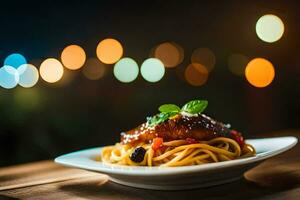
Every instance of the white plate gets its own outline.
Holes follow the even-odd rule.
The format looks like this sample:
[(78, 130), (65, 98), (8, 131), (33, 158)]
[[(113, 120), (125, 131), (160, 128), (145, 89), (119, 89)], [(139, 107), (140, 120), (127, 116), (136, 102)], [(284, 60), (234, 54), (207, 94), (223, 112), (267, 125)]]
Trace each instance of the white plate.
[(163, 190), (169, 190), (188, 189), (211, 186), (226, 183), (237, 179), (243, 176), (244, 172), (255, 166), (264, 160), (286, 151), (293, 147), (297, 142), (297, 138), (293, 137), (276, 137), (278, 138), (254, 139), (247, 140), (247, 143), (253, 145), (257, 152), (256, 156), (247, 158), (228, 161), (191, 166), (175, 167), (150, 167), (130, 166), (108, 165), (94, 159), (100, 155), (101, 148), (102, 147), (78, 151), (73, 153), (63, 155), (55, 159), (55, 162), (63, 165), (104, 173), (109, 175), (111, 181), (121, 184), (134, 187), (141, 188)]

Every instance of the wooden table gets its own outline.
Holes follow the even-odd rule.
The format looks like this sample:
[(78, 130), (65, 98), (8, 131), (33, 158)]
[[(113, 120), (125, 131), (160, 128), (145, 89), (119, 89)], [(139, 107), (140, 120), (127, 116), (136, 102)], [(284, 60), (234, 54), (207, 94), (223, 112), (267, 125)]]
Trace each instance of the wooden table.
[[(7, 167), (0, 169), (0, 199), (54, 199), (58, 200), (63, 199), (128, 199), (132, 200), (137, 199), (170, 199), (174, 200), (179, 199), (240, 199), (300, 199), (300, 143), (291, 150), (274, 158), (268, 160), (246, 173), (245, 178), (232, 183), (214, 187), (183, 191), (157, 191), (138, 189), (119, 185), (108, 181), (108, 177), (105, 175), (82, 170), (63, 167), (56, 164), (52, 161), (45, 161), (20, 165), (18, 166)], [(283, 131), (271, 134), (267, 134), (267, 136), (276, 136), (293, 135), (300, 138), (300, 131)]]

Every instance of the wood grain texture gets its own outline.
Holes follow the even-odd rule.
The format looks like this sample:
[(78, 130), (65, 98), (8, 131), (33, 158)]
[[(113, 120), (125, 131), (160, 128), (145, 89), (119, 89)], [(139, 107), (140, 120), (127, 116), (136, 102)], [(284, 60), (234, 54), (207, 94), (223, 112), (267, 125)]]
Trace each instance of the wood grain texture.
[(41, 162), (33, 163), (10, 167), (0, 169), (0, 191), (3, 190), (12, 189), (31, 186), (62, 181), (79, 178), (83, 178), (89, 176), (94, 176), (96, 173), (89, 172), (77, 169), (63, 167), (56, 164), (52, 161), (43, 161)]
[[(245, 178), (232, 183), (208, 188), (182, 191), (156, 191), (132, 188), (116, 184), (109, 181), (107, 175), (59, 166), (51, 161), (47, 161), (27, 164), (18, 166), (8, 167), (0, 169), (0, 199), (35, 199), (39, 200), (44, 199), (121, 199), (129, 200), (152, 199), (170, 199), (174, 200), (181, 199), (258, 199), (300, 199), (300, 145), (298, 144), (293, 149), (274, 158), (268, 160), (246, 173)], [(278, 136), (293, 135), (299, 138), (300, 131), (285, 131), (271, 134), (266, 134), (263, 136)]]

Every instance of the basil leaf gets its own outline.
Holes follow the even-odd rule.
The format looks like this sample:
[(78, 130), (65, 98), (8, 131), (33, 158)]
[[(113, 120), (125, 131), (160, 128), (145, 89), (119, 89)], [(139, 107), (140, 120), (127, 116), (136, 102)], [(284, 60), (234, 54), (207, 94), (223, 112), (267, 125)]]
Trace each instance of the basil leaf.
[(169, 114), (169, 118), (170, 118), (178, 114), (180, 112), (169, 112), (171, 113), (167, 113)]
[(178, 112), (180, 111), (180, 107), (176, 106), (178, 105), (172, 104), (164, 104), (163, 106), (162, 104), (159, 108), (159, 111), (163, 113), (174, 112)]
[(148, 122), (149, 126), (153, 126), (161, 123), (169, 119), (169, 117), (171, 117), (177, 114), (176, 112), (171, 112), (169, 113), (160, 113), (150, 118), (150, 120)]
[(158, 116), (159, 117), (158, 122), (159, 123), (166, 121), (170, 116), (170, 114), (168, 113), (159, 113)]
[(189, 113), (194, 114), (202, 113), (208, 105), (208, 101), (204, 100), (193, 100), (189, 102), (184, 105), (181, 110)]
[(158, 124), (168, 119), (169, 117), (170, 116), (166, 113), (160, 113), (156, 115), (155, 115), (150, 119), (148, 123), (149, 123), (150, 126), (153, 126)]
[(148, 119), (148, 124), (149, 126), (153, 126), (155, 123), (157, 119), (156, 120), (156, 116), (152, 116), (154, 117), (150, 117), (149, 121)]
[(160, 113), (155, 115), (154, 116), (147, 119), (148, 126), (153, 126), (161, 123), (167, 120), (176, 115), (181, 111), (187, 112), (192, 114), (196, 114), (200, 113), (204, 111), (208, 104), (208, 101), (204, 100), (194, 100), (187, 103), (180, 109), (177, 105), (173, 104), (165, 104), (160, 106), (159, 109)]

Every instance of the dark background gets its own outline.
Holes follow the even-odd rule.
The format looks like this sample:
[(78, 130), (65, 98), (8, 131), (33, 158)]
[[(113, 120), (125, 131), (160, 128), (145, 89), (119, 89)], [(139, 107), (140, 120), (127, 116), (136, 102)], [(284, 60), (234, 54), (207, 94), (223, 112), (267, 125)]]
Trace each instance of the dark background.
[[(68, 73), (73, 79), (62, 84), (48, 84), (40, 79), (37, 85), (29, 89), (18, 87), (11, 90), (0, 88), (0, 166), (45, 159), (51, 159), (58, 155), (79, 149), (110, 144), (118, 141), (120, 131), (132, 128), (145, 120), (145, 117), (156, 113), (158, 106), (164, 103), (174, 103), (181, 105), (191, 99), (207, 99), (210, 103), (205, 113), (219, 120), (231, 123), (233, 127), (243, 132), (248, 137), (259, 137), (260, 133), (284, 129), (299, 128), (300, 95), (299, 32), (300, 3), (296, 1), (182, 1), (97, 1), (41, 1), (37, 2), (23, 1), (7, 1), (1, 3), (0, 24), (0, 57), (1, 63), (9, 53), (18, 52), (26, 56), (29, 61), (38, 62), (49, 57), (59, 58), (60, 54), (64, 47), (70, 44), (78, 44), (84, 48), (88, 57), (95, 57), (95, 50), (99, 41), (108, 37), (116, 38), (123, 44), (125, 56), (132, 57), (140, 64), (149, 56), (150, 49), (161, 42), (174, 41), (181, 45), (185, 51), (185, 61), (174, 69), (167, 69), (164, 77), (159, 83), (148, 83), (139, 76), (137, 80), (128, 84), (119, 83), (112, 74), (112, 66), (108, 68), (106, 75), (100, 81), (91, 81), (85, 78), (80, 71)], [(265, 88), (254, 88), (242, 77), (235, 76), (228, 70), (227, 59), (233, 53), (242, 53), (250, 58), (259, 57), (267, 58), (275, 65), (276, 75), (272, 84)], [(193, 87), (180, 78), (193, 50), (200, 47), (208, 47), (216, 54), (216, 65), (206, 84), (200, 87)], [(255, 32), (256, 21), (263, 15), (271, 13), (279, 16), (285, 24), (285, 32), (282, 38), (274, 43), (265, 43), (258, 38)]]

